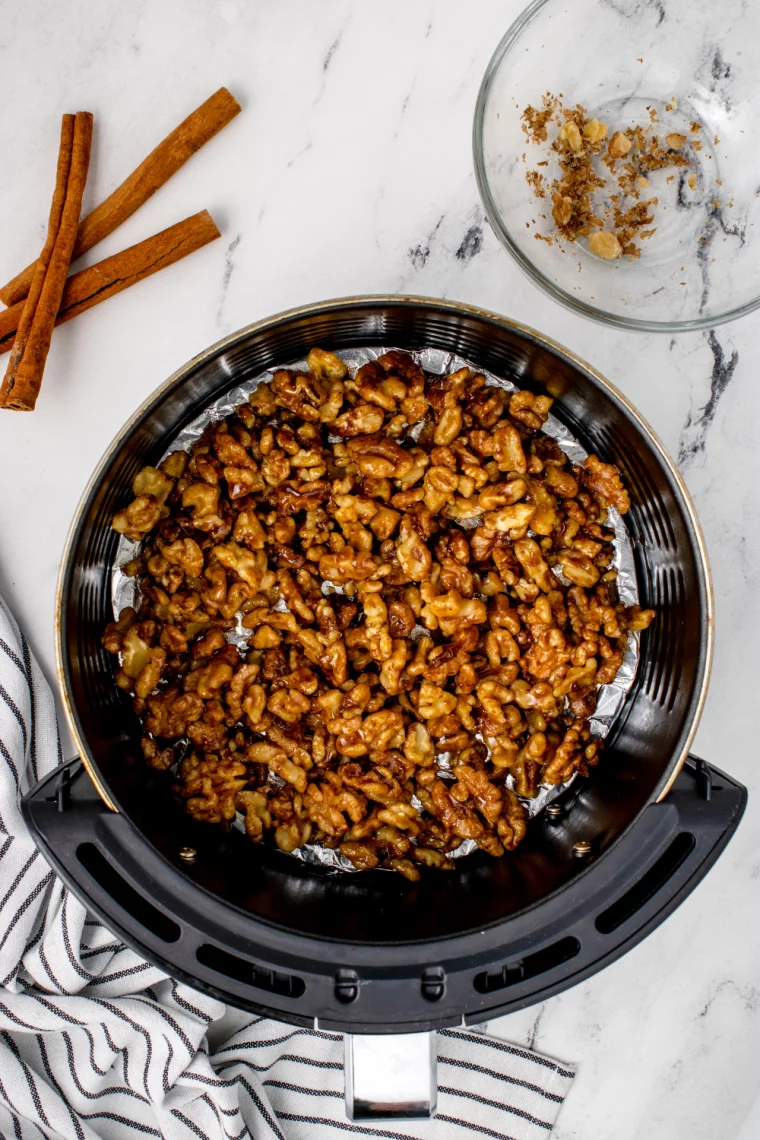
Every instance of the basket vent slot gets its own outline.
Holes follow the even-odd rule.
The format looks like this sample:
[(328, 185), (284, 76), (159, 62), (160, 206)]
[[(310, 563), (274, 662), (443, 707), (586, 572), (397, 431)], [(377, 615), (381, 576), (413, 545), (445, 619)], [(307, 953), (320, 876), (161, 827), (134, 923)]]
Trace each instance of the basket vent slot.
[(609, 934), (613, 932), (645, 905), (667, 882), (683, 863), (695, 846), (695, 838), (690, 832), (681, 832), (671, 843), (664, 853), (636, 884), (596, 918), (595, 923), (597, 930), (603, 934)]
[(282, 972), (267, 969), (254, 965), (251, 961), (233, 954), (209, 943), (203, 943), (196, 949), (196, 957), (199, 963), (208, 967), (218, 973), (258, 989), (296, 999), (302, 996), (306, 988), (305, 982), (300, 977)]
[(181, 927), (151, 903), (126, 881), (93, 843), (82, 843), (77, 848), (77, 858), (84, 868), (103, 890), (137, 922), (158, 938), (167, 943), (176, 942), (181, 936)]
[(581, 946), (577, 938), (568, 936), (548, 946), (515, 962), (504, 965), (499, 971), (479, 973), (475, 978), (473, 984), (477, 992), (485, 994), (499, 991), (544, 973), (572, 959), (579, 953)]

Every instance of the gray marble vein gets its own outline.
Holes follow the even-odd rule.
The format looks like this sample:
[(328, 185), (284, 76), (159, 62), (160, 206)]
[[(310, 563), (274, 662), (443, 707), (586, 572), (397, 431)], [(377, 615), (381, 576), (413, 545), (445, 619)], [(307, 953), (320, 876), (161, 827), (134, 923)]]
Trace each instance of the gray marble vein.
[(733, 377), (739, 361), (739, 355), (737, 349), (731, 349), (729, 358), (714, 329), (707, 334), (707, 340), (713, 359), (708, 400), (697, 412), (690, 413), (682, 433), (679, 446), (678, 465), (685, 466), (691, 465), (705, 449), (708, 433), (717, 413), (719, 403), (724, 396)]
[(216, 321), (218, 326), (222, 328), (222, 316), (227, 293), (235, 266), (234, 257), (236, 251), (240, 243), (242, 235), (238, 234), (228, 245), (225, 253), (224, 266), (222, 277), (221, 289)]
[(479, 224), (473, 224), (468, 229), (455, 253), (457, 259), (466, 263), (476, 256), (481, 252), (483, 245), (483, 227)]

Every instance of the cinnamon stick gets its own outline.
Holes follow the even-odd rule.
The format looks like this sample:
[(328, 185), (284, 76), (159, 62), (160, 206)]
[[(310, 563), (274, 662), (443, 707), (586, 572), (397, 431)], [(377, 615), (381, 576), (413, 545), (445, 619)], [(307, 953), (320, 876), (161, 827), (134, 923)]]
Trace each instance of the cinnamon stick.
[[(219, 237), (220, 232), (208, 211), (204, 210), (156, 234), (151, 237), (69, 277), (65, 286), (55, 324), (59, 325), (68, 321), (119, 292), (172, 264)], [(20, 302), (0, 313), (0, 354), (9, 351), (13, 345), (24, 304)]]
[[(223, 86), (193, 112), (150, 153), (135, 171), (98, 206), (80, 221), (72, 259), (76, 259), (113, 231), (146, 201), (198, 150), (215, 135), (240, 112), (241, 107), (228, 90)], [(0, 289), (0, 299), (7, 305), (12, 305), (27, 296), (35, 267), (33, 263)]]
[(18, 329), (0, 394), (0, 407), (16, 410), (30, 411), (34, 409), (41, 384), (56, 317), (59, 309), (74, 246), (91, 151), (93, 116), (87, 112), (79, 112), (75, 115), (63, 115), (56, 180), (45, 245), (35, 267), (29, 292), (20, 315)]

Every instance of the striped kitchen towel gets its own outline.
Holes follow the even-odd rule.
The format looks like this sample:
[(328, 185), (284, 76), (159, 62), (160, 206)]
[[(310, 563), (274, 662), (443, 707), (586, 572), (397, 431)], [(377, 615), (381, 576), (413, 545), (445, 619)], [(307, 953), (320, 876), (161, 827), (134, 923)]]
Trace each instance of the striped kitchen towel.
[(177, 1140), (316, 1140), (359, 1134), (391, 1140), (463, 1140), (471, 1136), (503, 1140), (546, 1140), (571, 1084), (574, 1068), (479, 1033), (451, 1029), (438, 1034), (438, 1111), (434, 1121), (352, 1124), (345, 1116), (343, 1098), (343, 1040), (339, 1034), (302, 1029), (225, 1010), (224, 1005), (179, 983), (137, 956), (88, 913), (53, 874), (27, 834), (18, 805), (19, 794), (62, 761), (52, 693), (13, 618), (0, 599), (0, 1023), (0, 1137), (39, 1140), (40, 1136), (70, 1140), (135, 1140), (142, 1135)]

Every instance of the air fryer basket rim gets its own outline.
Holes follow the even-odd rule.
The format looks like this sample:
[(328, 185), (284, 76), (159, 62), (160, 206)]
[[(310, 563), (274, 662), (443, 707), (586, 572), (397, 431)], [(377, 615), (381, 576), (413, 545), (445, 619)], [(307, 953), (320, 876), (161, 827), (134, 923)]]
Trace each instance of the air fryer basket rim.
[(412, 295), (378, 294), (339, 298), (290, 309), (252, 323), (220, 340), (184, 364), (146, 398), (114, 438), (97, 465), (80, 499), (65, 542), (56, 590), (56, 666), (68, 725), (83, 763), (101, 798), (111, 810), (119, 811), (105, 786), (80, 726), (71, 691), (70, 666), (66, 649), (66, 620), (64, 602), (73, 568), (73, 552), (90, 503), (115, 455), (142, 421), (168, 393), (179, 388), (190, 374), (256, 334), (300, 318), (364, 307), (408, 306), (432, 309), (455, 316), (466, 315), (507, 329), (587, 375), (631, 418), (655, 451), (679, 495), (693, 539), (701, 604), (705, 619), (700, 668), (691, 702), (689, 726), (679, 754), (671, 759), (653, 798), (658, 802), (666, 796), (684, 763), (695, 735), (706, 697), (713, 655), (713, 604), (711, 579), (704, 539), (691, 498), (682, 478), (657, 435), (623, 393), (587, 362), (552, 339), (527, 326), (496, 313), (460, 302)]

